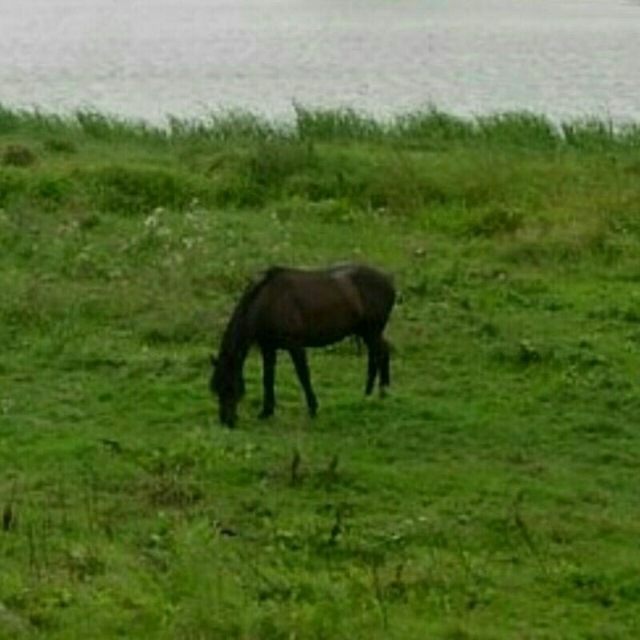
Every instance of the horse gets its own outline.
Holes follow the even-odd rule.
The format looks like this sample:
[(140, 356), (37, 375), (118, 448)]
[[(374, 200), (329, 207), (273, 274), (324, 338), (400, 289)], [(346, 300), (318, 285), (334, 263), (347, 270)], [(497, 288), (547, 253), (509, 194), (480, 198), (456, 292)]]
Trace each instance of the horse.
[(267, 418), (273, 415), (276, 406), (274, 389), (277, 354), (280, 349), (288, 352), (305, 395), (309, 416), (317, 414), (318, 403), (312, 387), (305, 347), (326, 347), (351, 335), (362, 341), (367, 348), (368, 358), (365, 393), (371, 395), (377, 378), (382, 396), (390, 383), (390, 348), (383, 334), (396, 299), (396, 293), (391, 276), (376, 268), (362, 264), (347, 263), (320, 270), (311, 270), (278, 266), (269, 268), (242, 293), (224, 331), (217, 356), (211, 356), (212, 370), (210, 389), (218, 398), (220, 422), (234, 428), (237, 418), (236, 408), (245, 391), (243, 371), (245, 361), (251, 347), (256, 344), (261, 351), (263, 366), (263, 405), (259, 418)]

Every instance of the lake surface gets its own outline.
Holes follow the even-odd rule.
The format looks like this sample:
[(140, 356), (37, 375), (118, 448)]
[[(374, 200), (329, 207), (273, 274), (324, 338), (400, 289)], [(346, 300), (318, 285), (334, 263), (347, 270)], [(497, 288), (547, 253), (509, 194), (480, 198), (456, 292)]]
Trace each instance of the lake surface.
[(19, 0), (0, 0), (0, 104), (60, 111), (91, 107), (113, 114), (161, 122), (167, 114), (199, 118), (214, 110), (239, 107), (271, 117), (289, 117), (296, 101), (306, 106), (337, 107), (346, 105), (381, 116), (431, 105), (462, 115), (521, 109), (543, 112), (555, 118), (571, 118), (585, 115), (640, 120), (640, 2), (617, 0)]

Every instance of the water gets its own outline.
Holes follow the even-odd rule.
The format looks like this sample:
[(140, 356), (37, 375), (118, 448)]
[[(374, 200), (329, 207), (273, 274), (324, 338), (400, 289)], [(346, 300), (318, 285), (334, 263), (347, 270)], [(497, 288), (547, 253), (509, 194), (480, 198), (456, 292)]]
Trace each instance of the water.
[(90, 107), (113, 114), (159, 122), (168, 114), (198, 118), (215, 109), (242, 108), (271, 117), (289, 117), (296, 101), (308, 106), (334, 107), (349, 106), (381, 116), (431, 105), (462, 115), (526, 109), (561, 118), (595, 115), (619, 120), (640, 119), (640, 2), (613, 0), (20, 0), (0, 0), (0, 102), (6, 105), (61, 111)]

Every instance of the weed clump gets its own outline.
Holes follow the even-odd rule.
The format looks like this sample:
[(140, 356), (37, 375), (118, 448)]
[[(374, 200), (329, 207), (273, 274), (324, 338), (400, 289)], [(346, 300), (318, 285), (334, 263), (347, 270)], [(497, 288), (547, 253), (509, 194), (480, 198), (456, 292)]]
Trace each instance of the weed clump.
[(482, 210), (469, 224), (469, 231), (472, 236), (490, 237), (500, 235), (512, 235), (518, 231), (524, 224), (525, 216), (520, 210), (497, 205)]
[(62, 138), (50, 138), (44, 141), (44, 149), (49, 152), (59, 154), (72, 154), (77, 153), (78, 149), (76, 144), (69, 140)]
[(111, 165), (93, 171), (88, 175), (92, 200), (100, 210), (123, 213), (145, 213), (160, 207), (181, 210), (185, 208), (195, 199), (201, 195), (202, 189), (190, 177), (178, 172), (154, 167)]
[(19, 167), (29, 167), (33, 165), (37, 162), (37, 155), (27, 146), (16, 144), (11, 144), (4, 148), (2, 155), (2, 164), (6, 166)]

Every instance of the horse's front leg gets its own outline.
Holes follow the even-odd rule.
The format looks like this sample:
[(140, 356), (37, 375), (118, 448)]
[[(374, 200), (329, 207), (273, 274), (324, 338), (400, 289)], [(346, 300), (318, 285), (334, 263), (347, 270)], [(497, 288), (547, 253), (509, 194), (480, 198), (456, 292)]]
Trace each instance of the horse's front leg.
[(367, 348), (367, 361), (368, 359), (367, 368), (367, 377), (365, 387), (365, 394), (368, 395), (372, 394), (379, 368), (380, 355), (379, 342), (378, 338), (368, 338), (365, 340)]
[(318, 404), (311, 385), (308, 363), (305, 350), (301, 347), (291, 347), (289, 352), (294, 365), (297, 376), (304, 391), (309, 413), (311, 417), (315, 416), (317, 412)]
[(388, 342), (383, 338), (381, 338), (380, 374), (380, 392), (381, 396), (384, 396), (386, 392), (386, 388), (390, 385), (390, 347)]
[(275, 348), (262, 346), (261, 348), (263, 360), (263, 408), (258, 418), (264, 419), (273, 415), (275, 407), (275, 393), (274, 389), (275, 381), (275, 371), (277, 356), (277, 352)]

